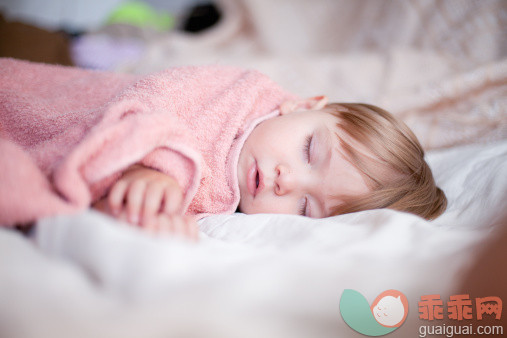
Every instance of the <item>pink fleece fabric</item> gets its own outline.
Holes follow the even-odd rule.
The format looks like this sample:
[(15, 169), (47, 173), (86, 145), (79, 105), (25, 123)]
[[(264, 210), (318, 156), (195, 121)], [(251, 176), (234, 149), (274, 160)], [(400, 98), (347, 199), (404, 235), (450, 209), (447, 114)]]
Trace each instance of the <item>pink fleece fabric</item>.
[(125, 169), (137, 162), (161, 171), (175, 178), (183, 189), (186, 213), (201, 217), (208, 214), (233, 213), (239, 202), (239, 188), (237, 178), (237, 164), (241, 148), (252, 129), (263, 120), (276, 116), (279, 105), (285, 100), (296, 98), (264, 75), (256, 71), (216, 65), (174, 68), (143, 77), (32, 63), (11, 59), (0, 59), (0, 225), (10, 225), (32, 221), (44, 216), (81, 211), (104, 195)]

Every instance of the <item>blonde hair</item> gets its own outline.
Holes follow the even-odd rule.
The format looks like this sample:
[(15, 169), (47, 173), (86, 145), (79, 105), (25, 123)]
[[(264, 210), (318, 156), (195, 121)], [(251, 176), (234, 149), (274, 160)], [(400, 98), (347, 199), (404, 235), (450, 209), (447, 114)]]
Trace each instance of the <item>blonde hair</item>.
[[(424, 151), (413, 132), (403, 123), (386, 111), (373, 105), (357, 103), (330, 103), (324, 109), (338, 118), (337, 126), (347, 137), (341, 137), (337, 135), (347, 158), (362, 173), (371, 189), (368, 195), (359, 197), (335, 196), (344, 202), (332, 208), (332, 215), (344, 214), (364, 210), (386, 208), (412, 213), (429, 220), (436, 218), (446, 210), (447, 200), (442, 190), (436, 186), (431, 170), (424, 159)], [(350, 140), (358, 144), (372, 154), (373, 158), (364, 155), (351, 145)]]

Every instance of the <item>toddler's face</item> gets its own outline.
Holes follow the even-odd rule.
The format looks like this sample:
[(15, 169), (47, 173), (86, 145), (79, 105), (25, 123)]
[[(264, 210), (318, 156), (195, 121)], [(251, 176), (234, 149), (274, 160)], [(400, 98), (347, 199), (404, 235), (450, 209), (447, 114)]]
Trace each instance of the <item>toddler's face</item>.
[(346, 160), (343, 150), (335, 134), (339, 129), (336, 125), (336, 117), (321, 110), (303, 110), (295, 109), (296, 111), (267, 120), (259, 124), (247, 139), (240, 155), (238, 166), (238, 175), (240, 191), (240, 211), (248, 214), (259, 213), (298, 214), (318, 218), (329, 216), (332, 208), (340, 202), (330, 196), (357, 196), (368, 193), (369, 189), (358, 169)]

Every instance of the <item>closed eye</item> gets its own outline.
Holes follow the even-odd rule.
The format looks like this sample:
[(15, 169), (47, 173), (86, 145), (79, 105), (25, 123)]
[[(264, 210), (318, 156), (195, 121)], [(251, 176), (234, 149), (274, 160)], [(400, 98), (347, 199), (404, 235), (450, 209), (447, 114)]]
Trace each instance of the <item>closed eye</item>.
[(307, 213), (306, 212), (308, 200), (306, 197), (301, 201), (299, 209), (299, 215), (306, 216)]
[(313, 134), (306, 136), (305, 144), (303, 148), (303, 154), (305, 159), (307, 163), (310, 163), (311, 157), (311, 147), (313, 139)]

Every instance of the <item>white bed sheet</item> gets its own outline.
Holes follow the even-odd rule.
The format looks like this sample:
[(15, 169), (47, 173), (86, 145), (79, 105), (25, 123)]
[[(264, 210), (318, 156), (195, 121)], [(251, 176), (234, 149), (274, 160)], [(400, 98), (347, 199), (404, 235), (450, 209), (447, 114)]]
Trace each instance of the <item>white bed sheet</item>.
[(32, 239), (28, 240), (13, 231), (0, 229), (0, 337), (280, 337), (358, 337), (345, 323), (339, 314), (339, 300), (343, 289), (351, 288), (361, 292), (370, 302), (385, 289), (398, 289), (407, 296), (410, 308), (407, 322), (390, 337), (405, 337), (417, 334), (419, 297), (426, 294), (450, 295), (459, 283), (461, 275), (473, 264), (478, 251), (503, 227), (507, 195), (507, 141), (487, 145), (472, 145), (429, 153), (428, 158), (438, 183), (445, 191), (450, 202), (447, 212), (432, 223), (415, 216), (390, 210), (376, 210), (318, 220), (288, 215), (233, 215), (211, 216), (201, 221), (201, 239), (198, 245), (170, 237), (156, 238), (93, 211), (73, 216), (62, 216), (41, 220)]

